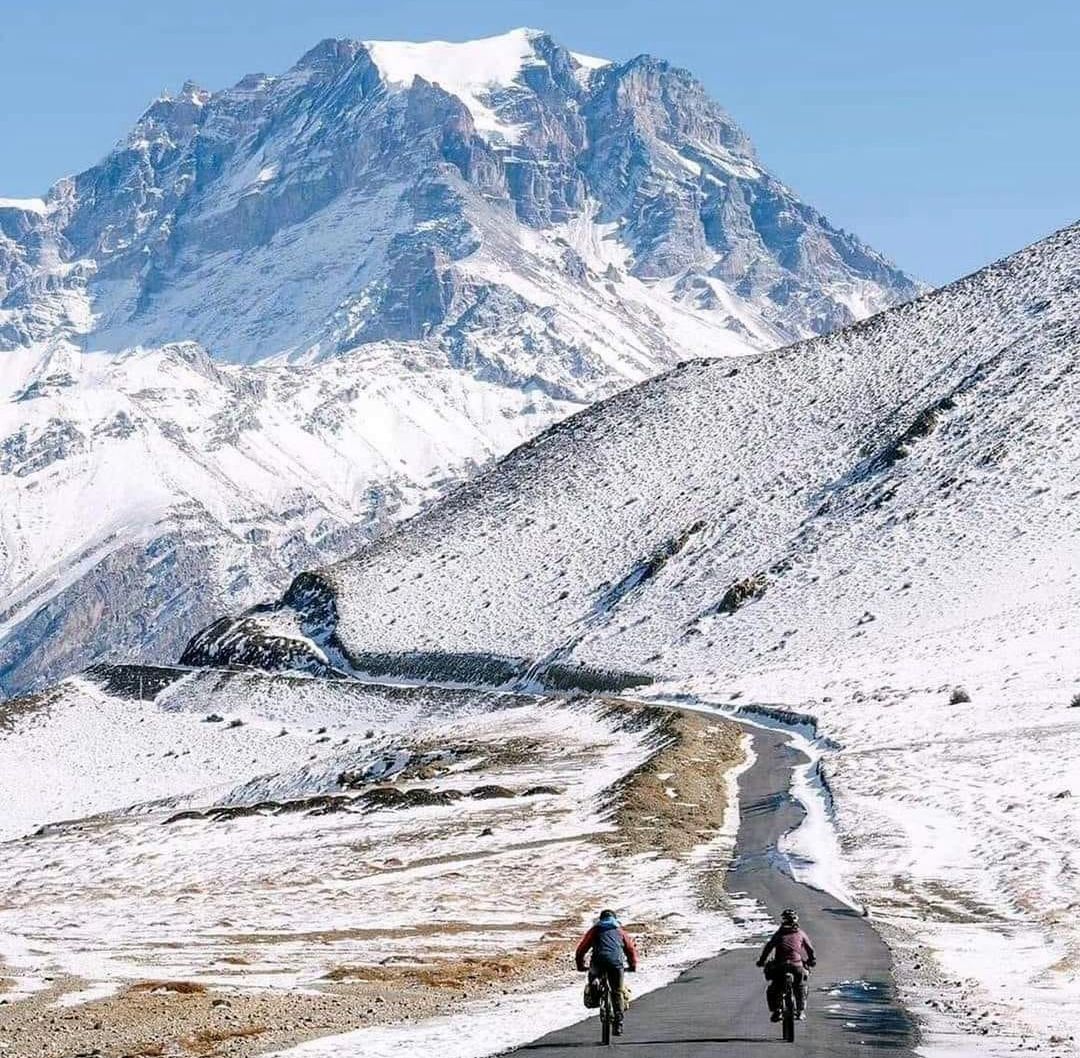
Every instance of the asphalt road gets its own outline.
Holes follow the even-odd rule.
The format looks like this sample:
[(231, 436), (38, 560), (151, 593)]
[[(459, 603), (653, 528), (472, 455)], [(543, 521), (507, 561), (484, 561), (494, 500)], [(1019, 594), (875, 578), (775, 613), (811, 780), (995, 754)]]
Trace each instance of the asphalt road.
[[(764, 978), (755, 965), (757, 950), (738, 949), (692, 967), (670, 985), (635, 1000), (627, 1015), (625, 1034), (614, 1043), (638, 1058), (790, 1057), (795, 1051), (804, 1056), (839, 1058), (883, 1051), (896, 1058), (913, 1058), (914, 1025), (895, 999), (888, 950), (866, 920), (824, 893), (794, 881), (777, 868), (772, 854), (780, 837), (800, 823), (803, 809), (789, 795), (791, 769), (806, 758), (786, 745), (782, 734), (753, 728), (756, 762), (740, 779), (741, 818), (735, 857), (726, 882), (730, 892), (744, 892), (766, 905), (775, 918), (783, 907), (795, 907), (815, 946), (819, 965), (811, 978), (807, 1020), (798, 1024), (795, 1046), (781, 1041), (780, 1026), (769, 1021), (764, 999)], [(577, 1058), (593, 1049), (600, 1050), (598, 1018), (593, 1017), (511, 1052), (526, 1058)]]

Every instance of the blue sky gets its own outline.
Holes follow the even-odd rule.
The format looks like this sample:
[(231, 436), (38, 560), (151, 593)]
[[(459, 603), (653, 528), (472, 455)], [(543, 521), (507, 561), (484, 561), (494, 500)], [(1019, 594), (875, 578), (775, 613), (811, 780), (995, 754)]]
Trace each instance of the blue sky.
[(227, 86), (249, 71), (280, 72), (323, 36), (395, 39), (465, 39), (525, 25), (546, 29), (568, 47), (620, 60), (647, 51), (689, 68), (749, 132), (767, 165), (809, 202), (928, 282), (946, 282), (1076, 219), (1080, 178), (1080, 3), (1063, 0), (906, 0), (902, 3), (843, 0), (774, 0), (770, 3), (673, 0), (545, 0), (395, 0), (391, 3), (356, 0), (230, 0), (213, 4), (166, 4), (145, 0), (3, 0), (0, 12), (0, 196), (42, 194), (56, 178), (94, 163), (127, 129), (152, 97), (191, 78), (212, 89)]

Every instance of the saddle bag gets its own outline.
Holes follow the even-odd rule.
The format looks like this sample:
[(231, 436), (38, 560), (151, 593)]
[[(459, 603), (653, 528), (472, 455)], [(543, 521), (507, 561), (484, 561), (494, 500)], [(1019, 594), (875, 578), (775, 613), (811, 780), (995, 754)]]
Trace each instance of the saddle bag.
[(601, 992), (599, 986), (593, 979), (589, 978), (586, 982), (584, 989), (584, 1006), (588, 1009), (598, 1009), (601, 1003)]

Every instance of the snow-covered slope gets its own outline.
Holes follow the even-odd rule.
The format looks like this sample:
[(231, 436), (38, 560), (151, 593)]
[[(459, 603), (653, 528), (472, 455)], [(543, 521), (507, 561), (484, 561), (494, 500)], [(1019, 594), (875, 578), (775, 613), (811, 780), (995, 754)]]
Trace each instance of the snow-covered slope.
[[(663, 689), (723, 702), (748, 698), (793, 704), (817, 715), (838, 746), (826, 755), (852, 886), (881, 910), (910, 976), (939, 998), (943, 983), (930, 970), (973, 978), (957, 1013), (991, 1010), (995, 1033), (1040, 1029), (1046, 1038), (1062, 1015), (1074, 1022), (1080, 929), (1070, 909), (1080, 902), (1080, 824), (1069, 797), (1080, 793), (1080, 711), (1068, 706), (1080, 689), (1076, 611), (1080, 569), (1080, 224), (957, 283), (833, 335), (744, 360), (689, 363), (562, 422), (362, 553), (296, 583), (281, 611), (216, 629), (193, 645), (193, 661), (252, 660), (252, 642), (271, 643), (278, 621), (312, 636), (308, 654), (369, 668), (371, 657), (421, 651), (433, 656), (484, 653), (520, 659), (519, 668), (541, 678), (551, 662), (652, 673)], [(1023, 953), (1005, 967), (998, 952), (1011, 947)], [(919, 944), (940, 949), (937, 962)]]
[[(577, 404), (476, 379), (404, 347), (366, 346), (310, 367), (266, 366), (243, 370), (215, 364), (194, 344), (178, 344), (116, 357), (95, 353), (50, 360), (47, 370), (5, 381), (0, 416), (0, 552), (0, 689), (61, 676), (102, 655), (176, 657), (193, 631), (218, 612), (280, 593), (295, 570), (352, 550), (385, 521), (412, 513), (455, 477), (467, 476), (482, 461), (511, 448)], [(404, 378), (397, 366), (403, 356), (418, 366)]]
[(486, 1051), (531, 1039), (538, 1025), (567, 1023), (579, 1016), (580, 983), (566, 976), (566, 956), (600, 900), (624, 910), (649, 961), (638, 987), (654, 987), (688, 962), (754, 928), (754, 915), (716, 894), (734, 842), (730, 769), (742, 759), (742, 735), (731, 725), (607, 701), (361, 685), (349, 682), (118, 666), (97, 669), (20, 705), (9, 726), (0, 708), (0, 880), (0, 979), (4, 993), (4, 1040), (13, 1054), (137, 1053), (150, 1045), (181, 1054), (236, 1040), (230, 1054), (266, 1053), (314, 1037), (395, 1023), (400, 1053), (410, 1023), (441, 1012), (470, 1017), (470, 1036)]
[[(1076, 490), (1073, 386), (1078, 228), (1071, 228), (963, 281), (848, 330), (756, 358), (691, 362), (558, 424), (383, 540), (317, 575), (334, 596), (337, 640), (347, 652), (410, 650), (485, 651), (539, 660), (555, 654), (627, 668), (676, 673), (718, 653), (730, 671), (769, 669), (804, 651), (901, 656), (915, 645), (944, 679), (955, 660), (938, 649), (940, 631), (965, 618), (1011, 623), (1029, 601), (1042, 607), (1070, 582), (1075, 530), (1069, 498)], [(814, 618), (790, 624), (800, 609)]]
[[(282, 76), (251, 75), (220, 93), (189, 85), (152, 103), (130, 134), (99, 165), (57, 183), (42, 200), (0, 199), (0, 359), (5, 397), (1, 429), (0, 694), (40, 682), (104, 656), (171, 657), (177, 640), (213, 614), (271, 593), (298, 568), (339, 558), (380, 525), (568, 412), (693, 356), (739, 354), (828, 330), (913, 295), (917, 285), (852, 236), (837, 230), (764, 169), (745, 136), (688, 73), (645, 55), (620, 64), (570, 53), (542, 32), (521, 30), (466, 44), (323, 41)], [(152, 600), (140, 614), (133, 587)]]

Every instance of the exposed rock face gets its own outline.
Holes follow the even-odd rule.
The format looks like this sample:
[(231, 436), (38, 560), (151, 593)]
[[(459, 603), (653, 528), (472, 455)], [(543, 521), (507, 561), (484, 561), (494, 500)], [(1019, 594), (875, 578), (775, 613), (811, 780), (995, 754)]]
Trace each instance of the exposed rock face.
[[(645, 55), (620, 65), (574, 55), (543, 33), (521, 30), (490, 40), (450, 46), (324, 40), (282, 76), (251, 75), (215, 93), (190, 83), (151, 104), (122, 144), (96, 165), (53, 186), (44, 200), (0, 200), (0, 502), (9, 514), (0, 539), (0, 695), (104, 657), (168, 658), (190, 631), (221, 611), (278, 593), (298, 569), (337, 558), (393, 520), (569, 412), (694, 355), (742, 353), (818, 333), (912, 296), (917, 284), (798, 200), (761, 166), (744, 134), (688, 73)], [(176, 556), (172, 564), (155, 562), (155, 548)]]
[(757, 573), (737, 581), (730, 586), (717, 604), (713, 612), (720, 614), (732, 614), (747, 603), (764, 595), (768, 586), (767, 577), (762, 573)]
[[(95, 316), (75, 327), (93, 349), (195, 339), (220, 359), (248, 361), (271, 355), (324, 355), (359, 341), (420, 338), (452, 324), (477, 297), (451, 266), (494, 242), (488, 225), (529, 254), (514, 222), (541, 230), (578, 219), (610, 226), (628, 272), (644, 279), (685, 279), (688, 271), (750, 305), (766, 337), (792, 338), (813, 334), (915, 294), (913, 281), (799, 201), (760, 165), (746, 136), (688, 73), (648, 56), (587, 68), (545, 34), (521, 30), (490, 42), (492, 52), (518, 51), (505, 83), (489, 82), (471, 96), (460, 83), (432, 84), (421, 48), (408, 83), (391, 81), (396, 46), (325, 40), (282, 76), (249, 75), (229, 90), (211, 93), (191, 83), (152, 104), (123, 143), (98, 165), (55, 186), (42, 210), (0, 208), (3, 341), (19, 345), (55, 335), (64, 303), (86, 302)], [(475, 110), (493, 115), (479, 129)]]

